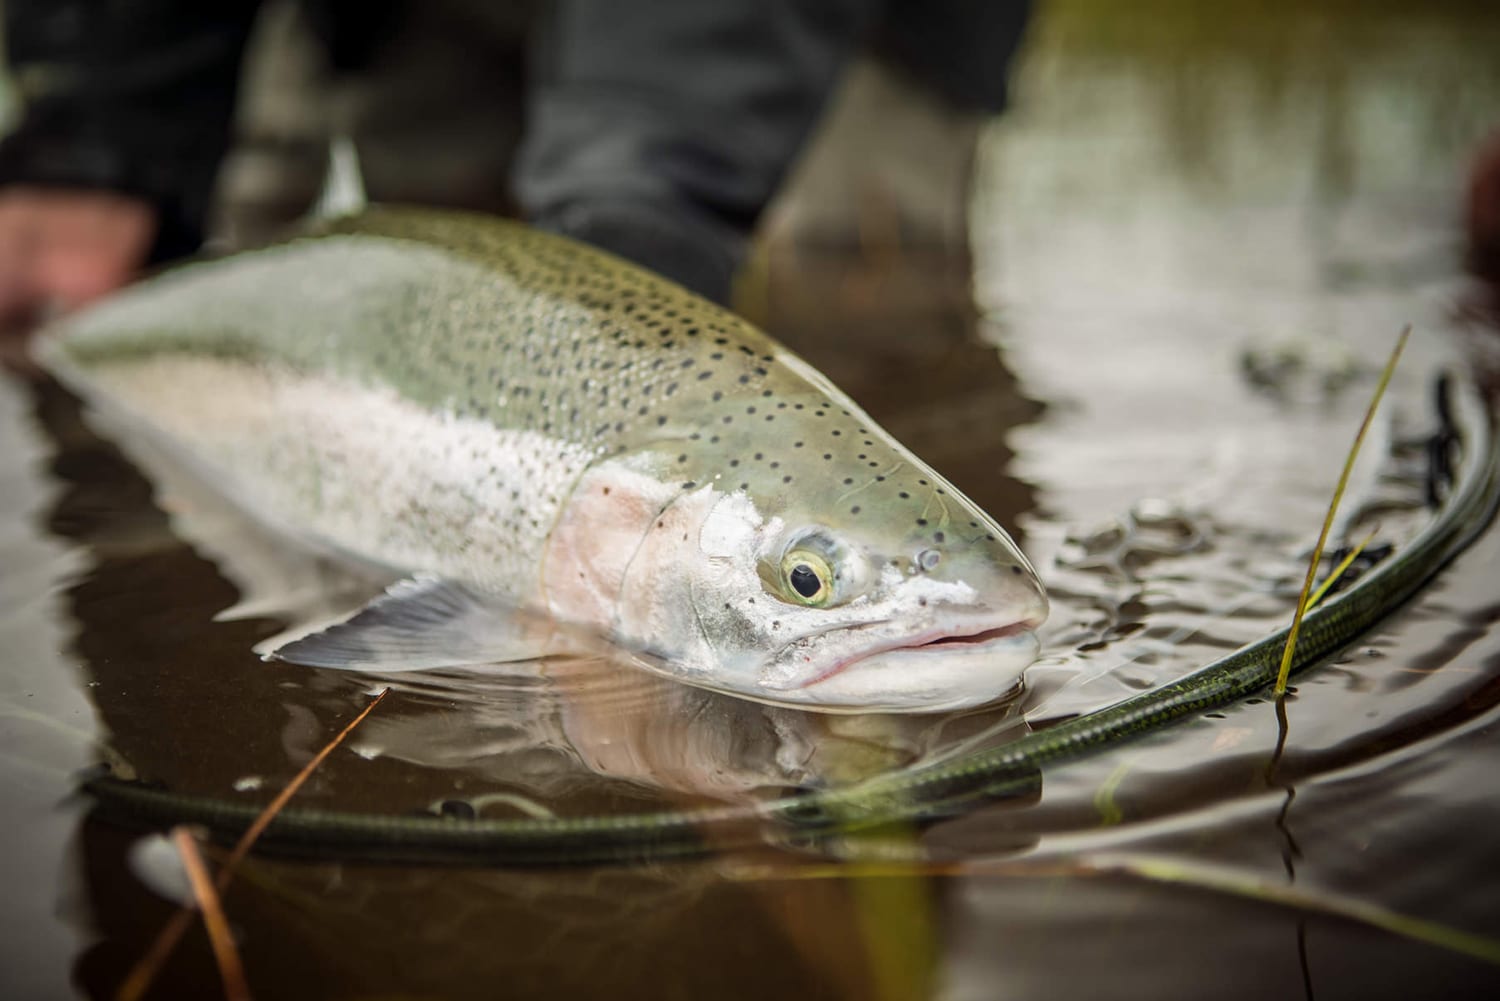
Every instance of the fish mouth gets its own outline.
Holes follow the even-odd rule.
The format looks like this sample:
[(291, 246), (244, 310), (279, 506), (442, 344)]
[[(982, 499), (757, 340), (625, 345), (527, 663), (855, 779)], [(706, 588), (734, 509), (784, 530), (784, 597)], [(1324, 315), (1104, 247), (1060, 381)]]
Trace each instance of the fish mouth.
[(953, 634), (899, 648), (922, 649), (945, 646), (959, 646), (981, 644), (991, 641), (1033, 631), (1038, 624), (1029, 620), (1021, 620), (1005, 626), (983, 630), (970, 634)]
[(950, 626), (922, 632), (913, 636), (894, 638), (889, 642), (876, 645), (849, 656), (838, 659), (822, 671), (796, 687), (800, 689), (812, 688), (840, 675), (852, 667), (875, 658), (898, 653), (905, 657), (913, 657), (980, 654), (1009, 647), (1019, 638), (1031, 636), (1044, 620), (1040, 617), (1028, 617), (997, 626), (972, 628), (981, 624)]

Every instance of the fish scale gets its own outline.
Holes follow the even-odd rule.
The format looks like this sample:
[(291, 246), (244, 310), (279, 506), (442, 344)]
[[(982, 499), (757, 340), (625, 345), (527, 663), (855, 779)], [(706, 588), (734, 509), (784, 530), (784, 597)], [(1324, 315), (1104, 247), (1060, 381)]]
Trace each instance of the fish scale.
[[(51, 361), (59, 373), (129, 420), (171, 440), (267, 521), (402, 571), (420, 571), (522, 606), (535, 606), (671, 657), (714, 661), (727, 638), (788, 649), (796, 620), (806, 623), (800, 643), (836, 629), (814, 625), (782, 580), (769, 593), (706, 595), (723, 583), (700, 579), (676, 597), (694, 610), (692, 629), (720, 631), (674, 643), (667, 610), (634, 608), (625, 591), (677, 572), (696, 577), (737, 561), (764, 580), (779, 573), (771, 548), (809, 530), (842, 553), (857, 539), (855, 564), (829, 578), (863, 581), (871, 609), (904, 578), (932, 573), (1023, 601), (1027, 623), (1045, 613), (1033, 572), (998, 525), (878, 426), (819, 372), (739, 317), (633, 265), (581, 244), (502, 220), (424, 210), (378, 209), (266, 248), (183, 267), (134, 288), (65, 324)], [(757, 552), (709, 563), (693, 547), (726, 497), (744, 498), (734, 524), (755, 536)], [(650, 537), (670, 525), (684, 546), (675, 552)], [(762, 624), (768, 597), (794, 606)], [(875, 620), (843, 616), (838, 628), (869, 630)], [(932, 633), (929, 612), (909, 622), (912, 635)], [(688, 680), (715, 685), (700, 663)]]
[[(513, 294), (504, 307), (514, 326), (479, 337), (487, 318), (471, 315), (446, 350), (435, 349), (436, 360), (463, 370), (468, 397), (459, 411), (488, 417), (498, 406), (506, 420), (591, 447), (601, 454), (678, 442), (678, 471), (686, 485), (721, 476), (744, 487), (802, 484), (857, 487), (887, 512), (905, 510), (915, 537), (941, 547), (945, 515), (931, 503), (953, 489), (875, 425), (850, 400), (775, 341), (734, 314), (669, 283), (592, 250), (519, 225), (498, 221), (491, 227), (454, 229), (440, 215), (384, 211), (330, 230), (441, 245), (504, 272)], [(979, 519), (965, 519), (964, 529), (996, 537)], [(521, 358), (525, 367), (503, 367), (493, 361), (497, 352), (504, 358)], [(800, 433), (782, 431), (801, 416), (807, 418)], [(856, 501), (845, 508), (851, 517), (864, 511)], [(825, 499), (832, 501), (856, 492), (847, 488)]]

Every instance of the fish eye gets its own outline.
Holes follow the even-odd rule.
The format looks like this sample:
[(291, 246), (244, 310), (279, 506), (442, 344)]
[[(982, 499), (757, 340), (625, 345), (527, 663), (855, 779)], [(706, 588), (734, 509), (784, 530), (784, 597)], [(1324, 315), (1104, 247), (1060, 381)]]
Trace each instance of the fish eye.
[(834, 576), (824, 556), (807, 549), (793, 549), (782, 558), (781, 573), (789, 597), (799, 603), (819, 608), (828, 603), (833, 593)]

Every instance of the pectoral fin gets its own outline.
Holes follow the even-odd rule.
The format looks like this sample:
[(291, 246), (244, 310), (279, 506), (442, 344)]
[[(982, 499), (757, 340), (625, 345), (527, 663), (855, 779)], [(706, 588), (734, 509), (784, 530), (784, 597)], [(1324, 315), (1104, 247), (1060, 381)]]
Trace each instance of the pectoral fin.
[(532, 660), (571, 648), (554, 623), (540, 616), (514, 608), (462, 584), (433, 577), (419, 576), (400, 581), (348, 619), (265, 652), (264, 658), (323, 668), (390, 672)]

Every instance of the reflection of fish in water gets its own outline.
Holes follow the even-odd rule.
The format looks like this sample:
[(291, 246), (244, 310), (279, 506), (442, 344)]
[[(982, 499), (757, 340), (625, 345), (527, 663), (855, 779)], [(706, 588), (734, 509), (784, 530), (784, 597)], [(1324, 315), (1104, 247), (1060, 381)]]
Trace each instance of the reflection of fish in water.
[[(556, 658), (541, 672), (501, 677), (442, 671), (411, 673), (389, 679), (400, 698), (397, 708), (366, 720), (350, 744), (364, 759), (393, 759), (431, 771), (433, 789), (446, 801), (477, 799), (481, 812), (500, 817), (519, 807), (534, 816), (550, 815), (557, 804), (594, 797), (643, 795), (653, 805), (659, 795), (744, 803), (784, 794), (788, 788), (834, 788), (908, 765), (958, 740), (1020, 726), (1019, 699), (961, 721), (950, 715), (828, 714), (803, 712), (729, 697), (637, 671), (620, 671), (609, 659)], [(505, 790), (484, 810), (484, 797), (496, 788)], [(420, 788), (420, 779), (410, 777), (407, 792)]]
[(516, 627), (518, 606), (599, 632), (680, 680), (766, 700), (825, 708), (941, 709), (983, 703), (1012, 689), (1033, 656), (1046, 602), (1033, 570), (997, 524), (883, 431), (816, 371), (740, 319), (639, 269), (581, 245), (496, 219), (384, 209), (325, 227), (315, 236), (170, 272), (69, 321), (41, 351), (46, 362), (104, 413), (171, 445), (252, 513), (277, 527), (411, 575), (349, 621), (278, 648), (276, 657), (320, 667), (398, 670), (522, 659), (539, 653)]

